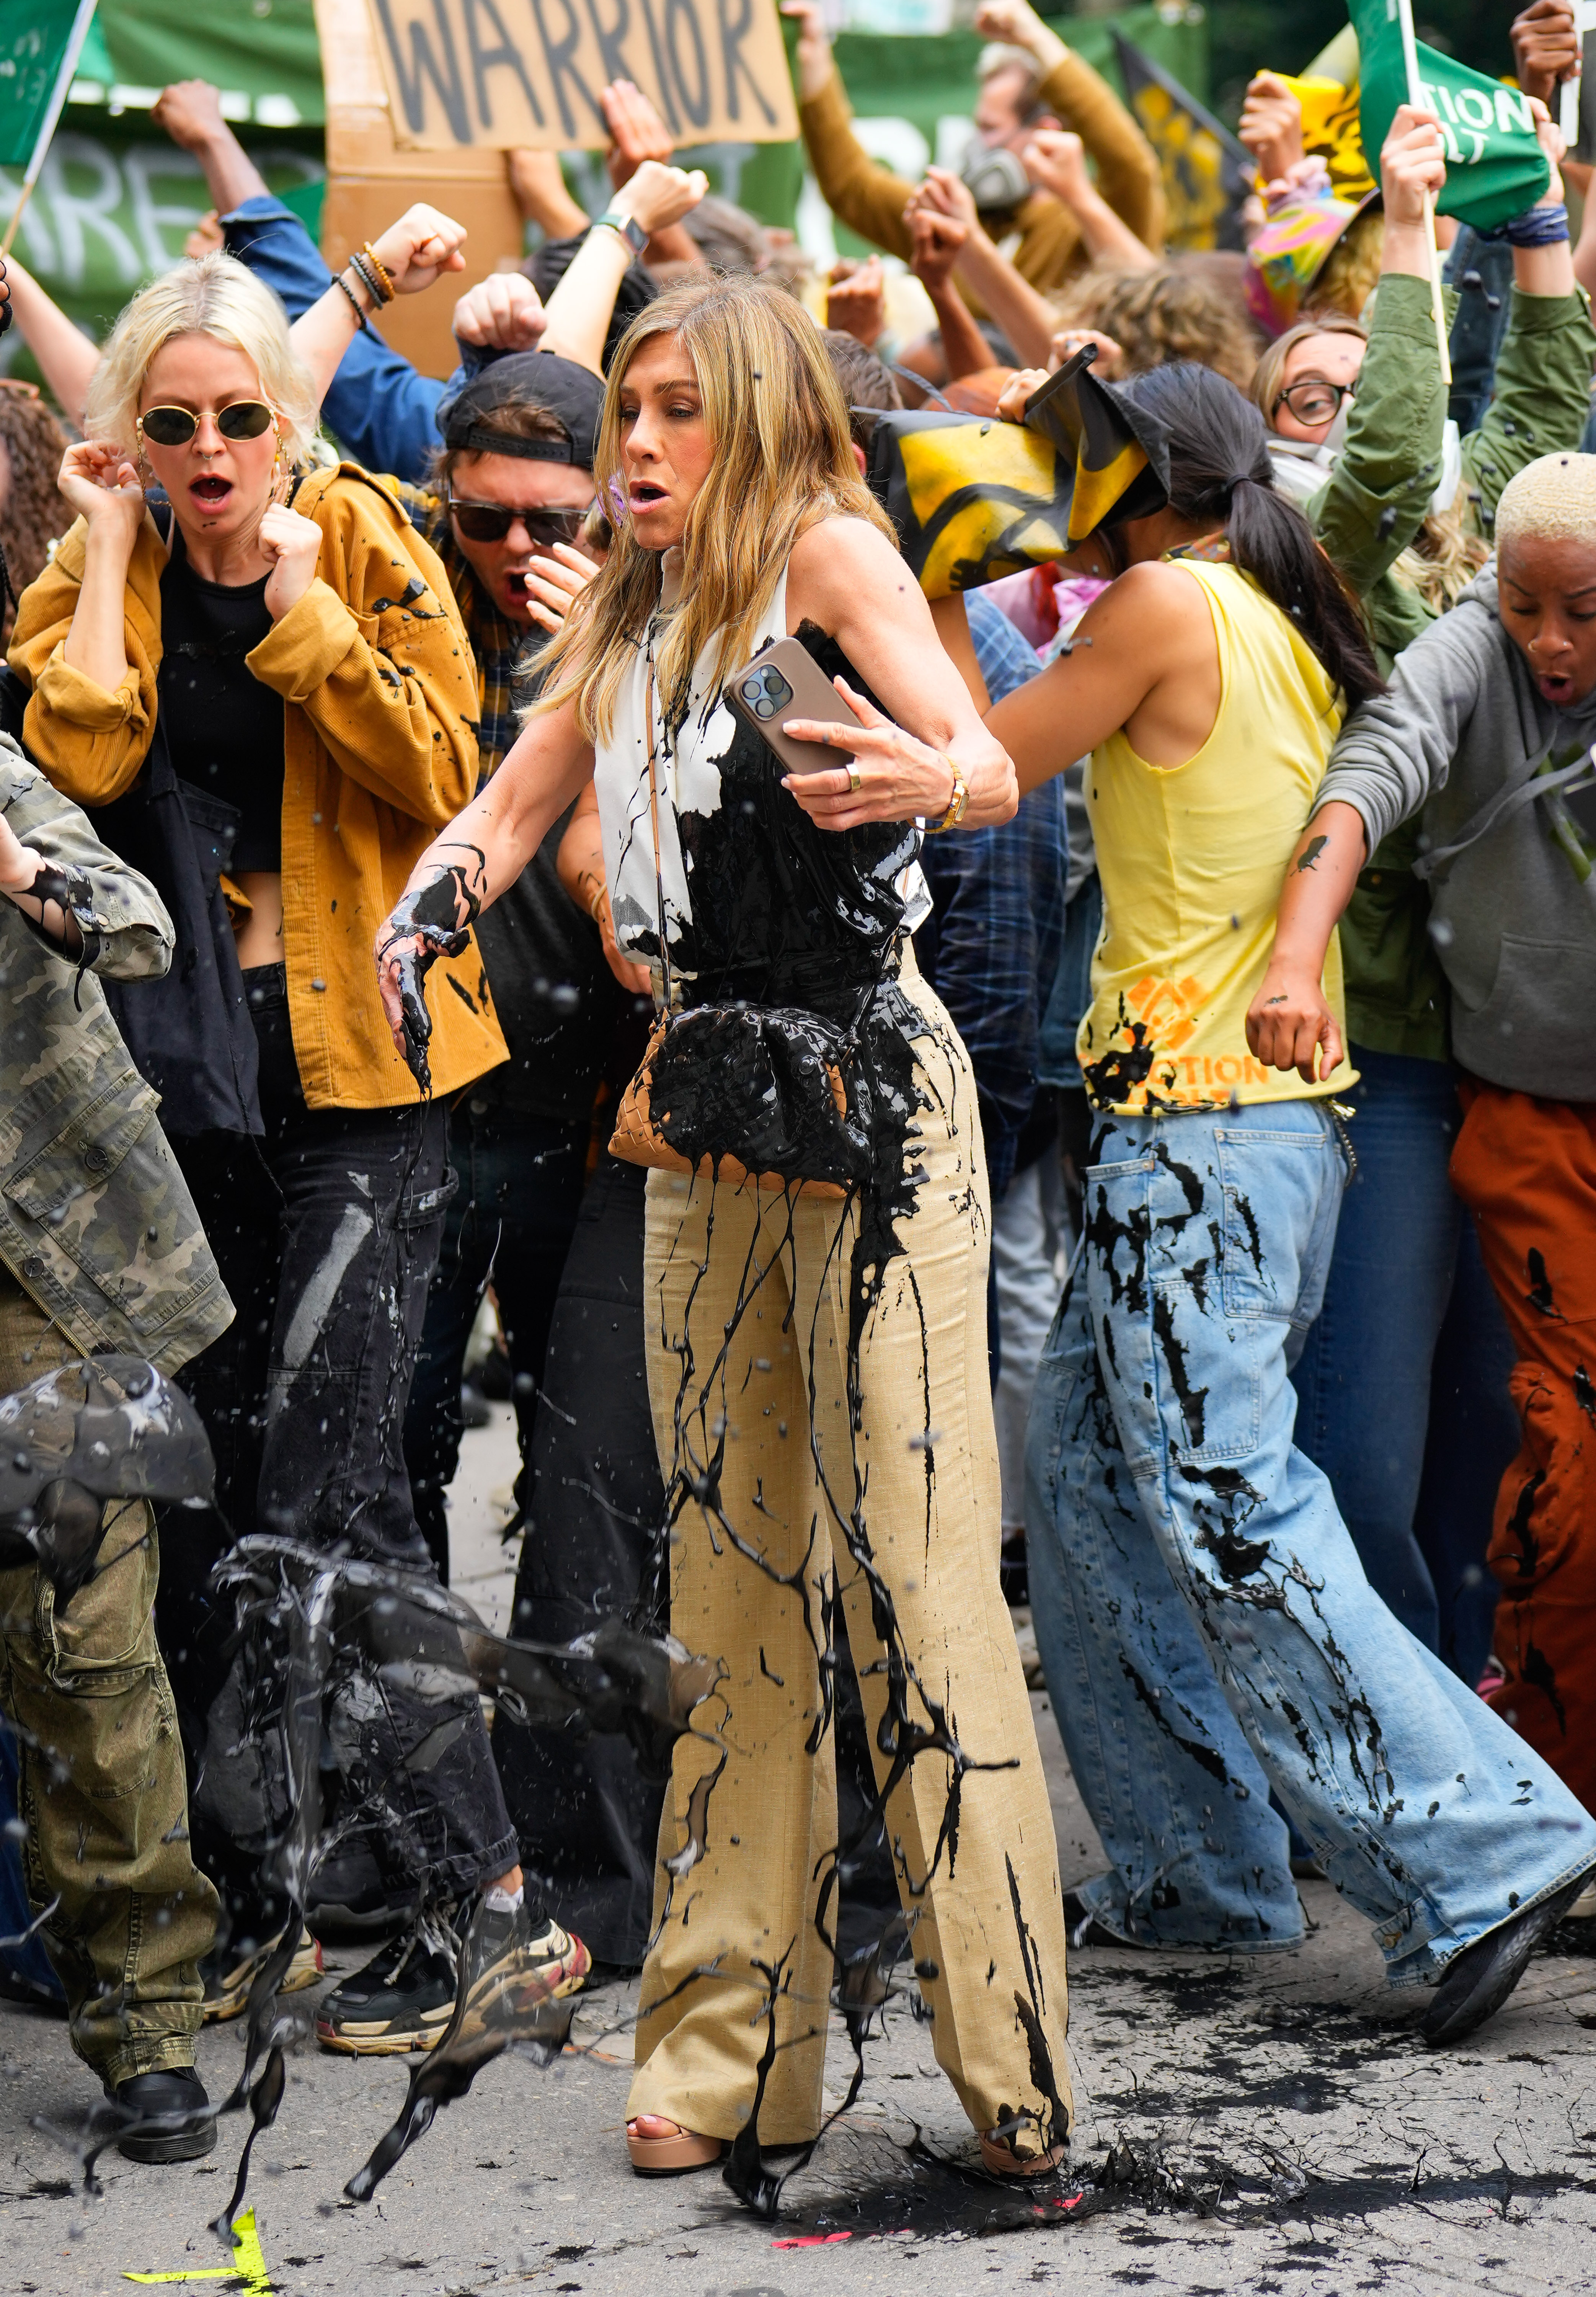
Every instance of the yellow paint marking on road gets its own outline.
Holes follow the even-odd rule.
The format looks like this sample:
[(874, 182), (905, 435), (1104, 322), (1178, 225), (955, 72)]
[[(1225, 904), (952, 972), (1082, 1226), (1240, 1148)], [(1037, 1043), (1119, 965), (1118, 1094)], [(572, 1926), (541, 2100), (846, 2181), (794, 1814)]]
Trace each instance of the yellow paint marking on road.
[(221, 2281), (232, 2283), (249, 2293), (249, 2297), (274, 2297), (259, 2238), (252, 2207), (234, 2222), (234, 2254), (233, 2265), (210, 2268), (192, 2268), (177, 2271), (148, 2273), (125, 2271), (122, 2277), (137, 2284)]

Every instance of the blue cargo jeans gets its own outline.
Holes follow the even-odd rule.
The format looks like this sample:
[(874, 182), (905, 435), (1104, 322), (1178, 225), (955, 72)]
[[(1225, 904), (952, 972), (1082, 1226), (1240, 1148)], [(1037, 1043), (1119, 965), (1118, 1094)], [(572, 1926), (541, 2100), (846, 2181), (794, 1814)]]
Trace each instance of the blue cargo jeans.
[(1370, 1920), (1394, 1985), (1429, 1979), (1462, 1947), (1596, 1862), (1596, 1824), (1544, 1763), (1395, 1619), (1370, 1587), (1325, 1476), (1292, 1443), (1296, 1402), (1287, 1372), (1323, 1297), (1345, 1172), (1333, 1121), (1321, 1102), (1260, 1104), (1232, 1112), (1103, 1119), (1086, 1174), (1084, 1247), (1041, 1360), (1028, 1439), (1028, 1545), (1033, 1617), (1053, 1704), (1076, 1779), (1112, 1864), (1082, 1894), (1105, 1927), (1137, 1943), (1260, 1950), (1296, 1943), (1303, 1922), (1271, 1787), (1340, 1892)]

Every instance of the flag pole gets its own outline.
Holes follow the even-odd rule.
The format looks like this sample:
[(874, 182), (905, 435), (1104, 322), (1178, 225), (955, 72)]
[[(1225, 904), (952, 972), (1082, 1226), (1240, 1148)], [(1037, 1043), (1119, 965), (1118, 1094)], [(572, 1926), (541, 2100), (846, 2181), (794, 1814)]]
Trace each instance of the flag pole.
[(34, 189), (56, 128), (95, 11), (96, 0), (80, 0), (63, 52), (53, 93), (40, 128), (18, 198), (0, 243), (0, 261), (10, 253), (20, 221)]
[[(1442, 383), (1449, 388), (1452, 379), (1439, 251), (1436, 236), (1434, 200), (1427, 189), (1424, 196), (1425, 221), (1428, 247), (1433, 311)], [(1418, 63), (1416, 36), (1411, 0), (1386, 0), (1387, 22), (1394, 16), (1400, 24), (1408, 103), (1414, 108), (1422, 107), (1423, 95)]]

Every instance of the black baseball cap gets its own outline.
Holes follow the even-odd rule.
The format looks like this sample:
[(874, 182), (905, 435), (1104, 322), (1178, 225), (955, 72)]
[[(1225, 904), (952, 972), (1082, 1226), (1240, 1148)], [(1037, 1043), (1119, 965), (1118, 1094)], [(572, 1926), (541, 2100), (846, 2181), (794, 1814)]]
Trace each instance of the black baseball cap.
[[(449, 407), (444, 420), (444, 444), (448, 450), (498, 454), (571, 465), (591, 471), (605, 397), (604, 382), (589, 369), (551, 352), (512, 353), (494, 361), (464, 388)], [(494, 416), (510, 405), (537, 406), (559, 419), (570, 436), (567, 440), (521, 437), (495, 425)]]

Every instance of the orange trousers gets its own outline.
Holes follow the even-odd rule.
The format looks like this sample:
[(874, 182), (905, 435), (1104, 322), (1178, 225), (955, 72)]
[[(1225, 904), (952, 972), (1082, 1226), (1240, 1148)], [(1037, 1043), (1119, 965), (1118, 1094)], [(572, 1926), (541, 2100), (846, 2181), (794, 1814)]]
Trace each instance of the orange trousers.
[(1489, 1561), (1501, 1588), (1493, 1641), (1506, 1676), (1491, 1702), (1590, 1808), (1596, 1807), (1596, 1106), (1543, 1099), (1466, 1078), (1460, 1089), (1465, 1116), (1450, 1164), (1453, 1183), (1476, 1216), (1484, 1257), (1512, 1335), (1518, 1359), (1510, 1381), (1522, 1440), (1498, 1495)]

